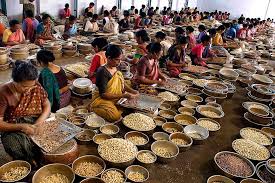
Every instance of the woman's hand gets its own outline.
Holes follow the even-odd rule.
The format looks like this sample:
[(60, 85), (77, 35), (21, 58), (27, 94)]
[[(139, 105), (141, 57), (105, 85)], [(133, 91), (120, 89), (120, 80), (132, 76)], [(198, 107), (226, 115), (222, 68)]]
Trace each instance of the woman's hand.
[(27, 124), (20, 124), (21, 130), (22, 132), (28, 135), (34, 135), (36, 131), (36, 126), (35, 125)]

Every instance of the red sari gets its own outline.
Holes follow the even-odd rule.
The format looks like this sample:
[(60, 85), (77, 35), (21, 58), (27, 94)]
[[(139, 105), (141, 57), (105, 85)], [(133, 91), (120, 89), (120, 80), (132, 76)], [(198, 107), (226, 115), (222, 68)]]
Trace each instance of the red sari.
[(27, 18), (25, 19), (26, 27), (26, 32), (24, 32), (25, 35), (27, 40), (31, 40), (29, 41), (34, 42), (35, 38), (35, 32), (33, 24), (33, 19), (29, 18)]

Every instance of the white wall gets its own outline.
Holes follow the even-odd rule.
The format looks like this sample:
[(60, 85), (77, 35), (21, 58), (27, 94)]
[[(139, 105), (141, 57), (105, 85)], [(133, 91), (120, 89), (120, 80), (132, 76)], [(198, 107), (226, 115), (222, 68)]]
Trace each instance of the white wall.
[[(203, 1), (201, 0), (190, 0), (188, 1), (188, 5), (190, 8), (194, 8), (197, 7), (198, 3), (198, 1)], [(214, 1), (216, 0), (210, 0), (210, 2), (209, 1), (209, 0), (208, 1), (208, 3), (211, 3), (213, 1)], [(223, 2), (226, 3), (227, 3), (228, 0), (227, 0), (225, 1)], [(217, 1), (221, 1), (222, 0), (217, 0)]]
[(132, 5), (133, 5), (133, 1), (131, 0), (124, 1), (126, 0), (122, 1), (121, 8), (123, 10), (129, 10)]
[(91, 2), (96, 2), (93, 0), (88, 0), (90, 1), (86, 0), (78, 0), (78, 16), (81, 15), (85, 14), (84, 13), (85, 8), (87, 8)]
[(169, 5), (169, 0), (160, 0), (159, 8), (161, 12), (163, 10), (163, 6), (164, 8), (166, 6), (168, 9)]
[(7, 16), (11, 19), (20, 19), (22, 18), (23, 10), (23, 5), (21, 4), (19, 4), (19, 0), (7, 0), (6, 3), (7, 12)]
[[(199, 11), (213, 11), (217, 10), (230, 12), (231, 14), (231, 18), (235, 18), (240, 16), (242, 14), (247, 17), (257, 17), (264, 18), (265, 13), (268, 3), (269, 0), (198, 0), (197, 5)], [(274, 7), (273, 5), (272, 11), (274, 11)], [(275, 0), (270, 0), (273, 1)]]
[(96, 0), (97, 13), (100, 13), (101, 9), (102, 11), (102, 6), (104, 6), (104, 10), (111, 10), (113, 6), (117, 6), (117, 1), (115, 0)]
[(139, 10), (140, 10), (142, 5), (144, 4), (146, 7), (148, 4), (148, 0), (135, 0), (134, 3), (135, 8)]
[(266, 15), (266, 20), (268, 18), (275, 19), (275, 10), (274, 12), (275, 8), (275, 1), (274, 0), (270, 0), (270, 4)]
[(159, 0), (151, 0), (151, 6), (155, 8), (158, 7), (159, 7)]
[(55, 16), (55, 17), (59, 16), (61, 9), (64, 9), (65, 4), (68, 3), (69, 3), (72, 15), (73, 13), (74, 15), (74, 0), (40, 0), (40, 11), (41, 13), (46, 12), (50, 14), (51, 16)]

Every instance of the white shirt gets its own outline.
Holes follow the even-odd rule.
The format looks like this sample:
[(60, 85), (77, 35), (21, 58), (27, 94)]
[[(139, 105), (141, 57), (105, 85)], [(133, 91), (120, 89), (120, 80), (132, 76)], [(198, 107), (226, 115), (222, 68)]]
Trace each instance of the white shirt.
[(85, 27), (84, 31), (87, 32), (95, 32), (99, 30), (99, 28), (97, 22), (92, 22), (88, 20), (85, 25)]

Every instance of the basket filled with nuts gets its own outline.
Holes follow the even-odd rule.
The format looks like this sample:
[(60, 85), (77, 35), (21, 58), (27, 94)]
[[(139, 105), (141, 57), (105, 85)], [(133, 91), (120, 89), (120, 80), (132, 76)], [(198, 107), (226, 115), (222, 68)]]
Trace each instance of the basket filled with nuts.
[(220, 130), (221, 127), (219, 123), (216, 121), (210, 118), (201, 118), (197, 120), (197, 125), (198, 125), (205, 128), (210, 132), (211, 132), (210, 134), (219, 130)]
[(209, 105), (201, 105), (197, 107), (196, 110), (200, 115), (200, 116), (214, 119), (218, 120), (219, 119), (223, 117), (224, 117), (224, 112), (222, 110)]
[(95, 177), (91, 178), (88, 178), (81, 181), (80, 183), (106, 183), (106, 182), (99, 178)]

